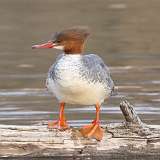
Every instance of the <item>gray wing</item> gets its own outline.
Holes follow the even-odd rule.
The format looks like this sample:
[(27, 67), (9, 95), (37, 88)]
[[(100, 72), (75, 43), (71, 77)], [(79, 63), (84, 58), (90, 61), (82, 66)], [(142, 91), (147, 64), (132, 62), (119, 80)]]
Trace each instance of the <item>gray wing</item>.
[(95, 82), (100, 82), (104, 84), (107, 89), (111, 90), (111, 93), (114, 89), (114, 83), (110, 75), (110, 73), (109, 69), (105, 64), (101, 58), (97, 55), (93, 54), (88, 54), (90, 55), (84, 55), (82, 59), (82, 62), (85, 69), (81, 71), (83, 75), (81, 75), (90, 81)]

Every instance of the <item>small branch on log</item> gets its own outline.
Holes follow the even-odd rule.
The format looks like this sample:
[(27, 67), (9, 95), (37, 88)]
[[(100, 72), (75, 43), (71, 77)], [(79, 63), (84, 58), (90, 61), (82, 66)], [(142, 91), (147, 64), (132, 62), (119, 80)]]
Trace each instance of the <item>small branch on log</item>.
[(151, 128), (147, 125), (141, 121), (141, 120), (136, 113), (134, 109), (134, 106), (130, 104), (127, 100), (123, 100), (120, 104), (120, 108), (122, 112), (125, 119), (125, 123), (126, 127), (127, 127), (133, 130), (131, 131), (134, 132), (141, 136), (147, 136), (152, 134)]
[(142, 122), (136, 113), (134, 109), (134, 106), (130, 104), (127, 100), (123, 100), (120, 104), (120, 108), (122, 112), (127, 123), (127, 124), (131, 125), (135, 125), (141, 127), (143, 127), (143, 123)]

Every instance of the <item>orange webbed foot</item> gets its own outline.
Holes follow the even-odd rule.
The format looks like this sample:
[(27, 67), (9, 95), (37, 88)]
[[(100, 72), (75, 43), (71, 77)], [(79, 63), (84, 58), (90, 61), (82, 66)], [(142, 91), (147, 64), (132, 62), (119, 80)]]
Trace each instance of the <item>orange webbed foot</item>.
[(99, 123), (95, 121), (93, 121), (92, 124), (88, 125), (85, 126), (80, 129), (80, 131), (83, 137), (94, 138), (99, 141), (102, 140), (103, 136), (104, 129), (100, 127)]
[(57, 121), (49, 121), (48, 124), (48, 129), (54, 129), (65, 130), (69, 128), (69, 127), (65, 118), (64, 111), (64, 109), (65, 103), (63, 102), (60, 103), (60, 107), (59, 120)]

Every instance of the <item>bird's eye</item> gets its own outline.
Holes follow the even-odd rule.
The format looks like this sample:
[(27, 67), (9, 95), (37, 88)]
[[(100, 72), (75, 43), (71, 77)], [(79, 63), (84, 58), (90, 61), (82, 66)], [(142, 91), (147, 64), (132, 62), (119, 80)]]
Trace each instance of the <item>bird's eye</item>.
[(61, 41), (59, 40), (54, 41), (57, 43), (61, 43)]

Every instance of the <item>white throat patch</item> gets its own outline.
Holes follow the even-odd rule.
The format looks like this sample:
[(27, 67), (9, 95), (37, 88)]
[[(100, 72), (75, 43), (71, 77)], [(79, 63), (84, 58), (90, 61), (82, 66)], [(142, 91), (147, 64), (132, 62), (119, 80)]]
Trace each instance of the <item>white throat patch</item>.
[(56, 46), (53, 47), (53, 48), (61, 50), (64, 50), (64, 46), (58, 45)]

